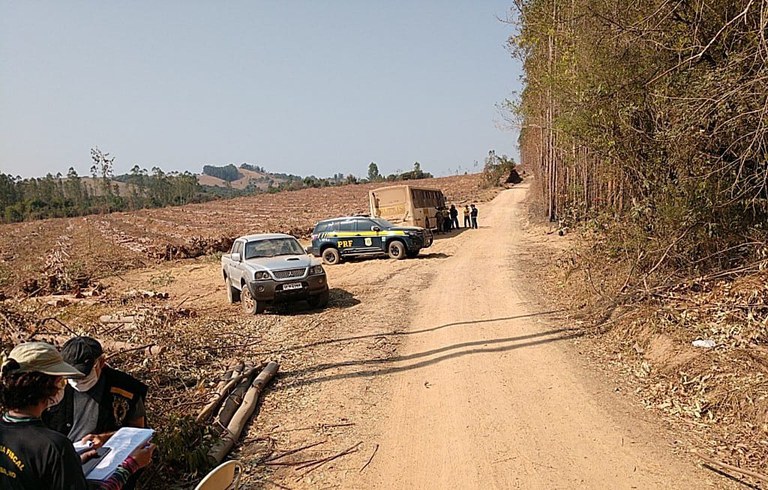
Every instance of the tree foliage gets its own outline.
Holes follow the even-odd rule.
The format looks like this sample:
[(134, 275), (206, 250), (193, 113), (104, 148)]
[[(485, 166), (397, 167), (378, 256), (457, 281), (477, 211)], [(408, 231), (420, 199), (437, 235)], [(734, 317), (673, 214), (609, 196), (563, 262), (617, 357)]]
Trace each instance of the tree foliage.
[[(114, 157), (95, 148), (90, 152), (93, 163), (91, 170), (91, 182), (82, 179), (72, 167), (65, 176), (49, 174), (42, 178), (23, 179), (0, 173), (0, 222), (10, 222), (61, 217), (69, 217), (108, 212), (186, 204), (206, 199), (195, 175), (188, 172), (181, 173), (173, 172), (167, 174), (157, 167), (153, 168), (151, 174), (136, 165), (128, 175), (112, 176)], [(119, 183), (124, 184), (127, 192), (121, 193)]]
[(516, 164), (513, 158), (503, 155), (497, 155), (495, 150), (490, 150), (484, 162), (483, 172), (483, 179), (487, 185), (494, 186), (510, 182), (510, 177), (515, 170)]
[(203, 174), (218, 178), (227, 182), (233, 182), (243, 177), (236, 166), (232, 164), (224, 166), (219, 166), (205, 165), (203, 168)]
[(380, 173), (377, 164), (374, 162), (370, 162), (368, 169), (368, 180), (371, 182), (376, 182), (382, 180), (382, 177)]
[(518, 103), (505, 105), (519, 117), (521, 160), (534, 174), (549, 219), (586, 218), (609, 214), (623, 219), (625, 232), (633, 235), (640, 267), (653, 268), (661, 259), (688, 267), (722, 266), (745, 259), (765, 242), (764, 231), (768, 208), (768, 139), (768, 81), (767, 0), (715, 0), (626, 2), (621, 0), (516, 0), (516, 31), (509, 41), (509, 49), (523, 61), (526, 86)]

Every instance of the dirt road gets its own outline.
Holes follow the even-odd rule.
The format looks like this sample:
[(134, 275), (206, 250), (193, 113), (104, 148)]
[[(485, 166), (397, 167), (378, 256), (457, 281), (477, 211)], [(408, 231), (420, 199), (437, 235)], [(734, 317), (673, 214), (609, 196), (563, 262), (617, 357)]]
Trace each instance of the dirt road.
[(381, 409), (387, 416), (381, 429), (378, 453), (359, 481), (345, 481), (344, 488), (614, 488), (697, 488), (715, 484), (706, 473), (671, 453), (669, 436), (661, 433), (625, 402), (612, 397), (612, 387), (595, 378), (578, 359), (571, 340), (579, 335), (577, 330), (552, 325), (551, 312), (529, 301), (538, 284), (524, 281), (519, 269), (526, 233), (521, 230), (525, 186), (506, 191), (480, 210), (480, 230), (468, 230), (453, 238), (456, 253), (436, 266), (434, 279), (419, 296), (413, 325), (427, 327), (410, 333), (398, 350), (398, 361), (388, 369), (391, 399)]
[[(196, 317), (141, 341), (175, 344), (179, 338), (193, 347), (187, 352), (198, 366), (223, 356), (279, 361), (280, 375), (263, 397), (260, 412), (233, 455), (247, 467), (243, 488), (441, 489), (534, 488), (724, 488), (727, 481), (697, 468), (694, 461), (674, 454), (675, 436), (663, 430), (626, 390), (625, 386), (596, 371), (579, 353), (579, 331), (566, 321), (567, 313), (542, 303), (542, 292), (530, 265), (563, 241), (534, 227), (526, 229), (524, 203), (527, 186), (518, 186), (480, 206), (480, 229), (443, 235), (416, 260), (351, 260), (327, 269), (332, 287), (330, 307), (320, 312), (303, 306), (254, 316), (242, 314), (239, 305), (228, 305), (217, 260), (206, 258), (154, 267), (112, 279), (108, 286), (116, 291), (159, 288), (171, 294), (168, 302), (193, 308)], [(316, 468), (302, 468), (303, 463), (333, 457), (351, 448), (358, 449)], [(278, 465), (264, 465), (266, 456), (312, 446), (284, 457)], [(194, 404), (194, 389), (178, 401), (180, 405)], [(170, 397), (174, 392), (153, 395)]]

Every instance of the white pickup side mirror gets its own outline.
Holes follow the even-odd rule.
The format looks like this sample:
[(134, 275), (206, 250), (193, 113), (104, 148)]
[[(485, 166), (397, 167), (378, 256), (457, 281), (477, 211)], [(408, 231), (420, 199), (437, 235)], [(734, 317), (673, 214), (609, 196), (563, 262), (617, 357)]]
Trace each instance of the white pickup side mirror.
[(239, 253), (232, 253), (231, 256), (231, 260), (234, 262), (240, 262), (241, 260), (241, 254)]

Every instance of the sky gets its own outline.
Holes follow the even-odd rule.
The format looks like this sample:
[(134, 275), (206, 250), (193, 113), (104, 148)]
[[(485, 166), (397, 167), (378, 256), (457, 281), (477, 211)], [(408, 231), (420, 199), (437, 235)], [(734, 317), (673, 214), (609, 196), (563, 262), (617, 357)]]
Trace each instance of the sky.
[(505, 122), (496, 105), (521, 91), (521, 67), (503, 46), (513, 28), (497, 19), (508, 16), (512, 1), (478, 0), (175, 1), (0, 1), (0, 173), (30, 177), (66, 171), (71, 166), (82, 176), (89, 175), (91, 147), (97, 147), (114, 157), (114, 174), (126, 173), (134, 166), (200, 173), (203, 166), (249, 163), (271, 171), (323, 177), (338, 173), (366, 176), (369, 162), (375, 162), (382, 174), (410, 170), (416, 160), (424, 170), (439, 176), (480, 170), (489, 150), (517, 157), (517, 135)]

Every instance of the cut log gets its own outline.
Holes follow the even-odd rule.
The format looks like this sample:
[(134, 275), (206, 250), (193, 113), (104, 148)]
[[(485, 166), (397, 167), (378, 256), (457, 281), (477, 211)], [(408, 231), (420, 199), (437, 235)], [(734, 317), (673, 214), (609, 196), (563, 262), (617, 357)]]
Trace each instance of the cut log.
[(260, 394), (266, 386), (276, 374), (279, 366), (276, 362), (269, 362), (266, 366), (254, 380), (247, 392), (240, 407), (234, 415), (227, 427), (224, 434), (221, 439), (210, 451), (209, 456), (216, 464), (220, 464), (231, 450), (240, 437), (245, 426), (254, 413)]
[(218, 421), (221, 426), (226, 427), (229, 423), (235, 413), (242, 403), (244, 397), (250, 386), (254, 376), (258, 372), (256, 367), (250, 361), (246, 361), (243, 375), (241, 380), (229, 394), (224, 401), (218, 415)]
[(227, 397), (234, 387), (238, 385), (246, 376), (250, 378), (256, 370), (255, 368), (248, 372), (244, 373), (240, 372), (244, 369), (244, 365), (241, 361), (232, 371), (232, 377), (222, 386), (216, 391), (212, 399), (201, 411), (196, 420), (199, 423), (206, 421), (214, 413), (215, 413), (222, 401)]
[(235, 367), (242, 364), (241, 362), (233, 358), (228, 364), (225, 371), (220, 378), (213, 392), (216, 393), (222, 388), (223, 388), (232, 376), (234, 371)]

